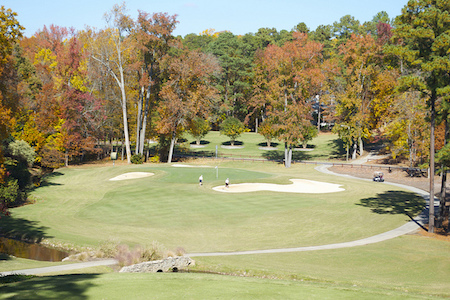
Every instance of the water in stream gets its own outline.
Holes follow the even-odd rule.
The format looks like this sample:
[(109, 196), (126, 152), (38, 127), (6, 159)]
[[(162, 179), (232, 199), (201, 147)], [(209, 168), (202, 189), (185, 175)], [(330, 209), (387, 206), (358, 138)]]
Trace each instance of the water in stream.
[(0, 253), (3, 253), (17, 257), (30, 259), (42, 261), (60, 261), (66, 257), (70, 255), (65, 252), (53, 249), (47, 248), (39, 244), (32, 243), (28, 243), (11, 239), (0, 237)]

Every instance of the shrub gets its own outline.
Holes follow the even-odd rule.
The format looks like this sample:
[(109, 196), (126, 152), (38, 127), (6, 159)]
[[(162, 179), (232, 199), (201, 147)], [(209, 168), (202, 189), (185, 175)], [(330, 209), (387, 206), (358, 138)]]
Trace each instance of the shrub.
[(131, 163), (136, 164), (142, 164), (144, 160), (144, 156), (141, 154), (135, 154), (131, 156)]
[(8, 150), (11, 154), (12, 156), (17, 158), (18, 159), (22, 159), (27, 162), (27, 163), (30, 168), (33, 164), (35, 160), (36, 154), (33, 148), (26, 142), (22, 140), (18, 140), (11, 142), (8, 146)]
[(159, 163), (160, 161), (160, 157), (159, 155), (155, 155), (151, 157), (150, 160), (151, 163)]

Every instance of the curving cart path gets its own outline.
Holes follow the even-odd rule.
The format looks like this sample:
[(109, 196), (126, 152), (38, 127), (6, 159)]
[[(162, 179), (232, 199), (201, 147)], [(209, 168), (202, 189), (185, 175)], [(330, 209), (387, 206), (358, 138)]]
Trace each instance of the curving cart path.
[[(415, 231), (427, 222), (428, 213), (426, 208), (420, 215), (409, 222), (397, 228), (384, 233), (358, 240), (347, 242), (323, 245), (302, 247), (274, 249), (227, 252), (195, 253), (188, 253), (187, 256), (192, 257), (220, 256), (241, 255), (280, 253), (323, 250), (336, 249), (360, 246), (376, 243), (398, 237)], [(4, 276), (14, 274), (29, 274), (31, 275), (80, 269), (89, 267), (111, 265), (117, 264), (117, 261), (113, 259), (87, 262), (56, 266), (40, 268), (19, 270), (6, 272), (0, 272), (0, 276)], [(424, 197), (429, 204), (429, 193), (419, 189), (410, 186), (387, 182), (379, 184), (387, 184), (407, 189)], [(353, 176), (334, 173), (328, 169), (331, 165), (324, 164), (314, 168), (321, 172), (332, 175), (339, 176), (361, 180), (371, 181), (372, 180), (358, 178)], [(434, 206), (439, 205), (438, 201), (434, 201)]]

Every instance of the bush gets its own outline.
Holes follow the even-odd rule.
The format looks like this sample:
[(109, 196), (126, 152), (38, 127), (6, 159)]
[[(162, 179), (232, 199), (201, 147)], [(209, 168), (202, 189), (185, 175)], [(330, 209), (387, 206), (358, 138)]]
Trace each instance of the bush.
[(150, 160), (151, 163), (159, 163), (160, 161), (160, 157), (159, 155), (155, 155), (151, 157)]
[(142, 164), (144, 160), (144, 156), (141, 154), (135, 154), (131, 156), (131, 163), (136, 164)]
[(29, 167), (31, 167), (32, 166), (35, 160), (36, 156), (36, 154), (33, 148), (26, 142), (22, 140), (18, 140), (11, 142), (8, 146), (8, 153), (9, 151), (14, 158), (25, 160)]

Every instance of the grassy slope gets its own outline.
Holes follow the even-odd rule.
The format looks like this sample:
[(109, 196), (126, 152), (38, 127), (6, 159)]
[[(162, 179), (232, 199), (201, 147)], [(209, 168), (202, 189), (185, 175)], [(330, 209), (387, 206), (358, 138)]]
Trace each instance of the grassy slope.
[[(235, 163), (222, 163), (219, 169), (219, 180), (215, 180), (215, 167), (179, 168), (161, 165), (126, 166), (64, 169), (59, 171), (61, 175), (54, 177), (51, 185), (39, 189), (32, 194), (38, 199), (37, 204), (14, 209), (14, 217), (30, 220), (42, 227), (46, 235), (60, 241), (86, 246), (94, 245), (109, 238), (113, 238), (131, 244), (148, 244), (155, 240), (170, 248), (183, 247), (189, 252), (229, 251), (307, 246), (348, 241), (366, 237), (386, 231), (404, 223), (409, 218), (401, 214), (383, 214), (373, 213), (371, 207), (362, 206), (361, 199), (373, 198), (392, 190), (390, 186), (324, 175), (314, 170), (313, 166), (297, 165), (287, 170), (280, 165), (269, 163)], [(225, 177), (231, 177), (232, 183), (245, 182), (270, 182), (289, 184), (288, 178), (305, 178), (342, 184), (346, 191), (326, 194), (290, 194), (271, 192), (232, 194), (216, 192), (210, 188), (222, 184)], [(113, 182), (107, 179), (129, 171), (144, 171), (155, 172), (155, 176), (142, 179)], [(203, 187), (198, 187), (197, 178), (202, 173), (206, 181)], [(254, 170), (244, 170), (248, 167)]]
[[(404, 214), (394, 214), (404, 208), (383, 195), (390, 194), (380, 186), (325, 176), (301, 164), (288, 169), (272, 163), (256, 164), (229, 162), (220, 164), (219, 174), (232, 177), (232, 182), (247, 181), (286, 183), (288, 178), (305, 178), (343, 184), (347, 191), (340, 195), (313, 197), (308, 205), (308, 197), (298, 197), (294, 200), (277, 199), (279, 209), (285, 213), (280, 218), (273, 214), (273, 225), (277, 227), (281, 219), (295, 221), (275, 230), (272, 240), (247, 241), (245, 233), (235, 242), (223, 242), (224, 233), (214, 227), (216, 219), (199, 224), (186, 223), (185, 212), (173, 215), (175, 211), (186, 209), (190, 214), (194, 212), (213, 216), (225, 224), (224, 228), (233, 234), (241, 234), (236, 228), (243, 225), (238, 218), (225, 218), (222, 212), (228, 212), (227, 217), (242, 211), (257, 225), (256, 213), (264, 217), (266, 225), (274, 208), (264, 193), (244, 198), (245, 205), (240, 201), (231, 202), (222, 195), (208, 191), (211, 186), (223, 183), (223, 176), (215, 183), (215, 173), (204, 173), (206, 187), (198, 189), (196, 169), (173, 172), (162, 166), (130, 166), (119, 168), (95, 168), (62, 170), (65, 176), (55, 176), (53, 185), (38, 189), (35, 193), (38, 204), (14, 210), (15, 217), (58, 239), (80, 244), (95, 244), (97, 238), (104, 238), (112, 231), (127, 242), (142, 242), (142, 234), (159, 232), (144, 227), (150, 222), (122, 217), (130, 212), (141, 213), (138, 209), (141, 205), (133, 208), (134, 191), (138, 186), (141, 194), (150, 189), (150, 197), (140, 201), (152, 201), (156, 190), (167, 196), (163, 199), (179, 198), (186, 199), (184, 195), (194, 194), (200, 200), (176, 201), (175, 205), (184, 204), (173, 209), (172, 205), (159, 207), (161, 197), (141, 216), (152, 214), (156, 209), (161, 217), (150, 220), (172, 238), (171, 231), (179, 231), (183, 234), (190, 234), (190, 228), (200, 227), (203, 233), (202, 239), (215, 237), (210, 234), (222, 234), (222, 239), (217, 241), (216, 246), (238, 249), (253, 246), (289, 245), (320, 244), (336, 240), (342, 241), (373, 234), (394, 227), (408, 219)], [(271, 298), (296, 299), (300, 298), (319, 299), (331, 298), (392, 299), (430, 298), (434, 294), (449, 297), (450, 263), (447, 258), (449, 247), (448, 242), (430, 240), (422, 237), (406, 236), (381, 243), (348, 249), (266, 255), (197, 258), (197, 269), (283, 279), (273, 280), (198, 274), (94, 274), (106, 269), (83, 270), (84, 275), (48, 276), (0, 287), (0, 298), (8, 298), (16, 294), (20, 298), (30, 298), (37, 289), (43, 298), (58, 299), (77, 294), (81, 298), (147, 298), (150, 293), (154, 298), (183, 297), (188, 299), (209, 298), (239, 298), (252, 299)], [(158, 174), (148, 180), (156, 185), (149, 185), (147, 179), (138, 179), (131, 188), (128, 182), (116, 182), (113, 191), (107, 179), (127, 171), (142, 171), (148, 168)], [(192, 241), (193, 249), (214, 250), (207, 243), (198, 245), (199, 239)], [(262, 230), (256, 226), (249, 226), (252, 234), (267, 235), (269, 228)], [(226, 168), (241, 168), (249, 171), (238, 174), (225, 172)], [(157, 190), (164, 184), (170, 184), (172, 191), (181, 188), (181, 192)], [(161, 241), (168, 246), (181, 246), (179, 242), (172, 242)], [(0, 268), (15, 261), (0, 261)], [(289, 218), (289, 213), (296, 209), (295, 218)], [(88, 212), (90, 208), (97, 210), (97, 215)], [(260, 208), (261, 198), (267, 210)], [(371, 210), (383, 208), (377, 214)], [(323, 144), (331, 143), (328, 136)], [(124, 208), (127, 213), (116, 213)], [(249, 205), (256, 200), (259, 205)], [(115, 217), (120, 226), (115, 226)]]
[[(202, 148), (194, 148), (190, 146), (195, 144), (195, 140), (188, 134), (185, 135), (185, 141), (178, 145), (179, 151), (183, 151), (200, 154), (207, 156), (215, 156), (216, 145), (220, 156), (237, 157), (235, 158), (244, 157), (276, 159), (283, 159), (284, 153), (284, 147), (283, 142), (275, 141), (270, 145), (277, 150), (266, 150), (267, 143), (262, 136), (253, 132), (244, 133), (237, 140), (236, 145), (243, 146), (243, 148), (229, 149), (222, 147), (224, 145), (229, 145), (229, 138), (216, 131), (210, 131), (205, 137), (202, 142)], [(308, 144), (308, 149), (315, 149), (312, 151), (293, 151), (293, 160), (313, 160), (317, 161), (335, 159), (341, 154), (339, 148), (339, 142), (334, 134), (321, 134)]]

